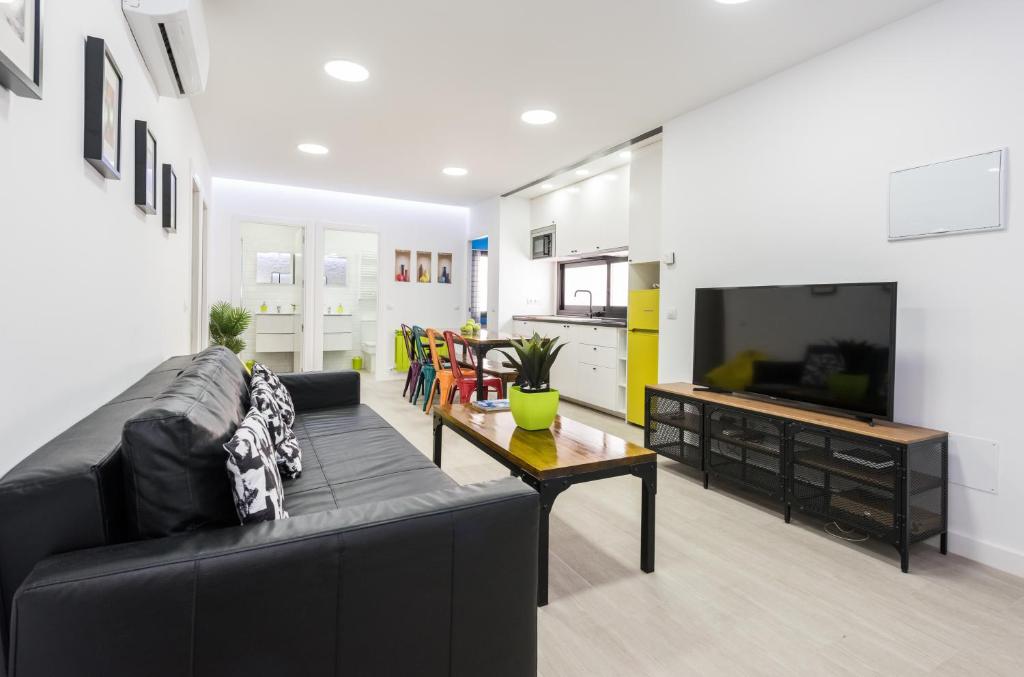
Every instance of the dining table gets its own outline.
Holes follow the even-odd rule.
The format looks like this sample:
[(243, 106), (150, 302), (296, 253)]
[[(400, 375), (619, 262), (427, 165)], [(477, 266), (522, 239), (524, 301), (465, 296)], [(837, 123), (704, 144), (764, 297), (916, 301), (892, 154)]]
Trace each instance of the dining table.
[(511, 340), (523, 338), (517, 334), (505, 333), (483, 329), (471, 335), (466, 334), (462, 335), (467, 344), (473, 351), (476, 365), (480, 368), (476, 368), (476, 393), (478, 402), (487, 399), (487, 393), (484, 384), (485, 373), (482, 367), (488, 352), (496, 348), (511, 347)]

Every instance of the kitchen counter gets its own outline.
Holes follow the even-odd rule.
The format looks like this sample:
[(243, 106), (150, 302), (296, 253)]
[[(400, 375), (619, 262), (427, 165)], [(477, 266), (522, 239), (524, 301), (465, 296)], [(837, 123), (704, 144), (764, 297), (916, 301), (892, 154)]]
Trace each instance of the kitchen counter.
[(525, 315), (516, 315), (512, 317), (514, 321), (525, 321), (557, 323), (620, 328), (626, 328), (626, 318), (591, 318), (576, 316)]

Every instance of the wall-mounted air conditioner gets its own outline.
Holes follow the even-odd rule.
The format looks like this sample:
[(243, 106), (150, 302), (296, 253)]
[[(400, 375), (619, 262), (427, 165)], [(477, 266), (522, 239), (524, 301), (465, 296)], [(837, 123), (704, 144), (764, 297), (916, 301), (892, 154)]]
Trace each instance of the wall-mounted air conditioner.
[(171, 97), (188, 97), (203, 91), (207, 83), (209, 68), (209, 45), (201, 0), (122, 0), (123, 10), (146, 64), (161, 95)]

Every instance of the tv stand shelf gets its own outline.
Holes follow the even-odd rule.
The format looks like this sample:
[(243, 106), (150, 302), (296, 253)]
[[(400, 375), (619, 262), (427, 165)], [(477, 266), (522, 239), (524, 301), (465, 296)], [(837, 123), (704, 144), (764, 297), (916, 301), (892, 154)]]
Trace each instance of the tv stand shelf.
[(789, 523), (793, 510), (833, 521), (892, 544), (900, 552), (902, 571), (908, 572), (910, 545), (940, 535), (940, 551), (946, 553), (948, 489), (948, 436), (945, 432), (887, 422), (868, 422), (700, 388), (688, 383), (656, 385), (646, 388), (645, 447), (702, 472), (705, 489), (713, 478), (742, 485), (775, 499)]

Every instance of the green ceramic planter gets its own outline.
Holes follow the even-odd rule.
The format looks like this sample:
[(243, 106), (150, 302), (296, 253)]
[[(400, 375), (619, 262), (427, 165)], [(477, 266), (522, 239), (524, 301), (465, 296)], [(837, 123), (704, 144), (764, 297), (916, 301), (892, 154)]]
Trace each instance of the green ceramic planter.
[(551, 427), (557, 414), (559, 399), (559, 393), (556, 389), (538, 393), (525, 393), (517, 386), (513, 386), (509, 392), (510, 408), (514, 419), (518, 427), (531, 431), (545, 430)]

